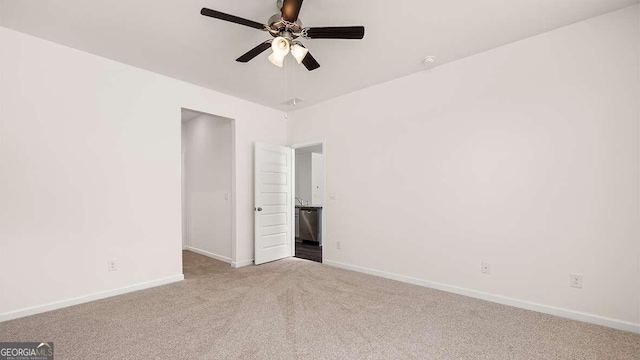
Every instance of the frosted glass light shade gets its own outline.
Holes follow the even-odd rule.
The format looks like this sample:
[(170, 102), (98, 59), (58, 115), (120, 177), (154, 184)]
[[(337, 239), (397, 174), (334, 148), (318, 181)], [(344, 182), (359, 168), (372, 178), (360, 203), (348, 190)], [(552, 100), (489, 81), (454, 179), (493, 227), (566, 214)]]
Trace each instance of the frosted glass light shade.
[(271, 45), (273, 52), (283, 58), (288, 54), (290, 50), (290, 46), (289, 42), (286, 38), (282, 37), (278, 37), (273, 40)]
[(284, 63), (284, 56), (281, 56), (274, 52), (268, 58), (273, 64), (279, 67), (283, 67)]
[(308, 49), (307, 49), (302, 46), (296, 44), (291, 47), (291, 52), (294, 57), (298, 63), (298, 64), (302, 63), (308, 52)]

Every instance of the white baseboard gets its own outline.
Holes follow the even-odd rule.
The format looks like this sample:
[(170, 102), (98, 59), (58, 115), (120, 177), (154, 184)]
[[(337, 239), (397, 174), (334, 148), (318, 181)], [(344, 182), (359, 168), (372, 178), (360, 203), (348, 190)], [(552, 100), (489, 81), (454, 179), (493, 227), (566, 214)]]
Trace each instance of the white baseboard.
[(640, 333), (640, 324), (636, 324), (629, 322), (576, 311), (526, 301), (464, 288), (420, 279), (373, 269), (332, 261), (325, 260), (324, 264), (344, 269), (381, 277), (425, 287), (457, 294), (524, 309), (570, 319), (636, 333)]
[(191, 251), (198, 254), (205, 256), (227, 263), (231, 264), (232, 263), (232, 259), (227, 257), (216, 254), (206, 251), (198, 249), (193, 247), (187, 246), (185, 246), (184, 249), (185, 250)]
[(251, 265), (253, 265), (254, 261), (252, 258), (251, 260), (237, 261), (238, 262), (234, 261), (231, 262), (231, 266), (234, 268), (239, 268)]
[(164, 285), (184, 280), (184, 275), (180, 274), (160, 279), (114, 289), (69, 299), (30, 307), (6, 313), (0, 314), (0, 322), (11, 320), (67, 307), (115, 296), (127, 293)]

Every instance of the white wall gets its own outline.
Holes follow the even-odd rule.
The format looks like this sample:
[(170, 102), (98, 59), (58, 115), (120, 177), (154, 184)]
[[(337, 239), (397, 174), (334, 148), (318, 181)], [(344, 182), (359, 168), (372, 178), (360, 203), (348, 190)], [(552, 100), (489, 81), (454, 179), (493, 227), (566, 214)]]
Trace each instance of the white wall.
[[(638, 289), (639, 295), (640, 293), (640, 235), (638, 238), (638, 249), (639, 247), (638, 256), (638, 264), (639, 268), (638, 272), (639, 274)], [(639, 35), (638, 33), (638, 49), (640, 49), (640, 25), (638, 28)], [(639, 24), (640, 22), (640, 6), (638, 6), (637, 9), (638, 19)], [(639, 315), (640, 313), (640, 296), (639, 297), (638, 301)], [(638, 56), (638, 68), (640, 69), (640, 56)], [(639, 132), (638, 136), (640, 139), (640, 126), (637, 127)], [(638, 76), (638, 83), (640, 83), (640, 70)], [(638, 95), (638, 101), (640, 104), (640, 92)], [(638, 221), (640, 222), (640, 211), (638, 211), (638, 215), (639, 219)], [(640, 190), (638, 194), (639, 198), (639, 205), (640, 203)], [(640, 187), (640, 175), (638, 176), (639, 180), (639, 189)], [(638, 149), (639, 153), (640, 151), (640, 146), (639, 144)], [(638, 114), (640, 120), (640, 110)], [(640, 165), (638, 171), (640, 174)], [(640, 158), (640, 153), (638, 157)]]
[[(236, 197), (234, 214), (237, 230), (234, 235), (233, 259), (242, 264), (253, 258), (253, 141), (286, 144), (286, 122), (282, 113), (265, 107), (6, 29), (0, 28), (0, 249), (0, 320), (43, 310), (42, 305), (59, 306), (62, 301), (94, 294), (93, 298), (131, 286), (141, 286), (180, 279), (181, 275), (181, 107), (234, 119), (234, 182)], [(109, 259), (118, 259), (118, 271), (106, 272)]]
[(232, 238), (232, 211), (231, 200), (232, 178), (232, 141), (233, 135), (232, 120), (208, 115), (204, 115), (182, 123), (183, 143), (185, 155), (185, 163), (183, 168), (185, 185), (185, 191), (183, 211), (188, 219), (182, 223), (186, 231), (186, 244), (188, 249), (199, 252), (223, 261), (231, 262)]
[(304, 205), (308, 203), (311, 204), (312, 200), (312, 154), (307, 152), (308, 153), (296, 153), (296, 161), (295, 176), (296, 182), (295, 187), (296, 197), (302, 200)]
[(295, 189), (297, 198), (303, 200), (304, 205), (323, 206), (324, 200), (324, 162), (323, 155), (318, 153), (309, 152), (304, 149), (302, 150), (296, 150), (296, 170), (295, 168), (296, 185)]
[(312, 199), (311, 203), (316, 206), (322, 206), (324, 203), (324, 180), (325, 176), (324, 171), (324, 158), (322, 154), (314, 153), (311, 154), (312, 172), (312, 178), (311, 185)]
[[(445, 288), (473, 294), (487, 293), (509, 298), (522, 307), (528, 302), (570, 310), (578, 319), (585, 312), (591, 321), (602, 316), (607, 324), (634, 330), (639, 322), (639, 227), (638, 10), (636, 6), (553, 31), (449, 64), (351, 94), (290, 114), (289, 143), (302, 143), (324, 138), (327, 143), (327, 191), (338, 197), (324, 205), (328, 212), (325, 257), (329, 263), (378, 270), (407, 279), (443, 284)], [(569, 288), (569, 273), (584, 274), (584, 289)], [(480, 273), (480, 261), (490, 262), (493, 272), (489, 277)]]

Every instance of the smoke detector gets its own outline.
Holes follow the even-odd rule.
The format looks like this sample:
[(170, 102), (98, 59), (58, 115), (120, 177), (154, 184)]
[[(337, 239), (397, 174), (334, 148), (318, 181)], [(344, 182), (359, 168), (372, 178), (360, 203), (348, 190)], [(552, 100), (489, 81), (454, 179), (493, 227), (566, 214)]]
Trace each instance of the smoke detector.
[(285, 105), (286, 105), (290, 107), (294, 107), (301, 103), (305, 101), (304, 99), (298, 97), (294, 97), (294, 98), (288, 100), (280, 104)]
[(436, 61), (436, 57), (434, 56), (428, 56), (423, 59), (423, 64), (426, 66), (432, 66)]

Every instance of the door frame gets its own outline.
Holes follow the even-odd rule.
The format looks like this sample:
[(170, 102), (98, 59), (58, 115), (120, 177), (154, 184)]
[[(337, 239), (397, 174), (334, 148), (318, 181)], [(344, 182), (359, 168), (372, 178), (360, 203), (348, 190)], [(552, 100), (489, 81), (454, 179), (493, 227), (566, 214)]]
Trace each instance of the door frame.
[[(183, 140), (182, 135), (182, 110), (187, 110), (210, 116), (226, 119), (230, 121), (231, 127), (231, 187), (229, 197), (231, 208), (231, 256), (230, 261), (214, 258), (214, 259), (230, 263), (230, 267), (236, 267), (237, 237), (237, 187), (236, 183), (237, 175), (236, 156), (237, 158), (236, 149), (237, 136), (236, 125), (236, 120), (232, 118), (223, 115), (219, 115), (210, 111), (202, 110), (196, 106), (180, 106), (178, 109), (180, 129), (181, 163), (180, 169), (181, 173), (181, 204), (180, 209), (181, 215), (180, 220), (182, 232), (181, 235), (184, 235), (184, 228), (187, 227), (187, 238), (188, 236), (188, 228), (184, 221), (185, 206), (187, 200), (184, 191), (184, 179), (182, 178), (184, 174), (184, 165), (182, 149)], [(180, 254), (185, 250), (185, 239), (183, 236)], [(181, 262), (181, 268), (184, 269), (184, 264), (182, 264), (182, 256), (180, 256)], [(187, 213), (187, 221), (189, 221), (189, 213)]]
[(295, 157), (296, 149), (320, 145), (322, 146), (323, 155), (324, 179), (324, 187), (325, 185), (321, 220), (322, 222), (321, 226), (322, 238), (322, 263), (325, 263), (326, 246), (327, 242), (326, 231), (326, 216), (329, 193), (327, 190), (327, 150), (326, 139), (321, 140), (290, 144), (289, 147), (293, 149), (293, 174), (294, 178), (293, 185), (293, 210), (291, 219), (294, 229), (293, 233), (292, 252), (292, 257), (295, 257), (295, 179), (296, 174), (295, 161)]

